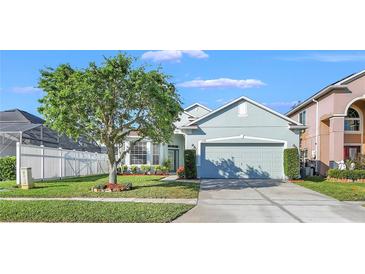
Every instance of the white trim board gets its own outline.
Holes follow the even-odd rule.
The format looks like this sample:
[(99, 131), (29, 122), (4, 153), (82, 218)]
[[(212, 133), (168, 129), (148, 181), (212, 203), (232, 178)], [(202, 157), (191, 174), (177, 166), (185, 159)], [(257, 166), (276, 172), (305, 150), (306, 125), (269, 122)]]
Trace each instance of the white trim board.
[(240, 134), (242, 135), (235, 136), (218, 138), (206, 139), (205, 142), (208, 143), (214, 142), (217, 141), (233, 140), (236, 139), (246, 139), (250, 140), (263, 141), (279, 143), (283, 143), (285, 148), (287, 147), (287, 141), (279, 139), (275, 139), (260, 137), (251, 136)]

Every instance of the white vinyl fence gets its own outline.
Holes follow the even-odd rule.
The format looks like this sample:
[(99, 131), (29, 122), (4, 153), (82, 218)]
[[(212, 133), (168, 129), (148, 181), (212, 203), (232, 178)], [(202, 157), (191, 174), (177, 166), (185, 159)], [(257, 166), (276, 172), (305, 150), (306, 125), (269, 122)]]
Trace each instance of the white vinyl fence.
[(18, 141), (16, 148), (17, 184), (20, 184), (20, 169), (23, 167), (32, 167), (32, 176), (34, 180), (61, 179), (67, 177), (71, 177), (102, 174), (108, 173), (108, 159), (107, 154), (103, 154), (83, 151), (68, 150), (59, 148), (54, 148), (39, 146), (20, 144)]

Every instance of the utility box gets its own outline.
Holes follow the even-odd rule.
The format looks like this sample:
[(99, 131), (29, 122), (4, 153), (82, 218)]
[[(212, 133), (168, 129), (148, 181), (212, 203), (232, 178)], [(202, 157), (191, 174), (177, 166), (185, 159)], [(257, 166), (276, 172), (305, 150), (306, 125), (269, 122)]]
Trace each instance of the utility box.
[(24, 189), (28, 189), (33, 188), (34, 184), (33, 183), (32, 175), (32, 171), (30, 167), (22, 167), (21, 170), (21, 188)]

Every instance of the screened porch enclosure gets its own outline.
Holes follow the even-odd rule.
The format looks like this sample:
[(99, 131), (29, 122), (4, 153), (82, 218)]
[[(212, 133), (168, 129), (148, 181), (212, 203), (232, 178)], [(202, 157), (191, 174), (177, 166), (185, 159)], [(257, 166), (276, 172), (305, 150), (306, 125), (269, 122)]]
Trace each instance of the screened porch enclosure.
[(7, 156), (15, 156), (16, 152), (16, 143), (18, 142), (25, 145), (31, 145), (65, 149), (74, 150), (94, 152), (101, 152), (101, 148), (96, 142), (90, 141), (82, 137), (77, 140), (74, 140), (64, 135), (60, 134), (44, 125), (45, 121), (42, 119), (25, 111), (17, 109), (0, 111), (0, 157)]
[(54, 131), (47, 128), (42, 125), (18, 125), (14, 124), (9, 127), (5, 127), (1, 124), (0, 133), (0, 157), (9, 156), (16, 156), (16, 143), (19, 142), (22, 144), (29, 145), (41, 146), (55, 148), (62, 148), (72, 150), (86, 151), (93, 152), (100, 152), (100, 147), (94, 143), (88, 141), (84, 139), (81, 139), (77, 141), (74, 141), (69, 138), (65, 136), (61, 136)]

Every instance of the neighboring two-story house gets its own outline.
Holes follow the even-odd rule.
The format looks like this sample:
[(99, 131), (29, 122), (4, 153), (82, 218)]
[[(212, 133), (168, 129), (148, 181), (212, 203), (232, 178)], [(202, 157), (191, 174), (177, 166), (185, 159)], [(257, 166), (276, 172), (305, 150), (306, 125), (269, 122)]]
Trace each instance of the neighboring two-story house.
[[(273, 178), (280, 179), (284, 178), (283, 167), (283, 149), (288, 147), (299, 146), (299, 133), (304, 127), (298, 122), (293, 120), (246, 97), (242, 96), (215, 110), (210, 109), (197, 103), (184, 109), (179, 121), (174, 124), (176, 128), (172, 141), (168, 144), (154, 144), (147, 139), (135, 144), (125, 158), (125, 165), (138, 165), (147, 164), (151, 165), (160, 164), (169, 159), (171, 163), (170, 170), (175, 172), (178, 167), (184, 165), (184, 149), (195, 149), (197, 156), (197, 169), (199, 178)], [(126, 141), (125, 148), (129, 147), (130, 143)], [(131, 140), (137, 137), (132, 135)]]
[(324, 176), (329, 168), (336, 167), (339, 161), (349, 159), (354, 159), (358, 153), (364, 154), (365, 150), (364, 122), (365, 106), (365, 70), (360, 72), (353, 74), (324, 88), (306, 100), (296, 106), (286, 114), (290, 118), (307, 126), (301, 135), (301, 145), (302, 152), (306, 158), (315, 162), (317, 172)]

